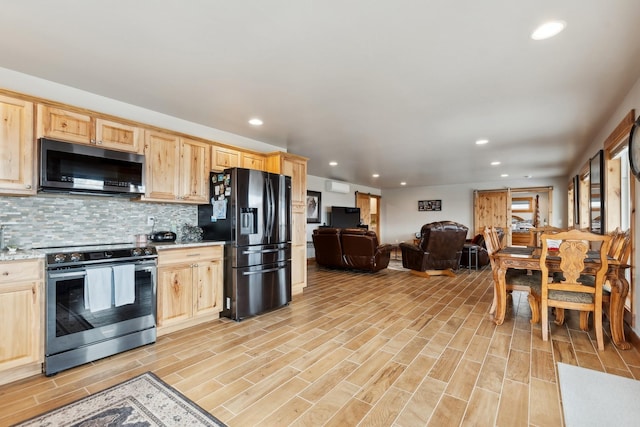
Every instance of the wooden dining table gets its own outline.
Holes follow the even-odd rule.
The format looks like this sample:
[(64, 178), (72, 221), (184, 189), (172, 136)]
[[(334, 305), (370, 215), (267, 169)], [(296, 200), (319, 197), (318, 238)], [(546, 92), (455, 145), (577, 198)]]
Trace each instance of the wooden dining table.
[[(494, 321), (498, 326), (504, 323), (506, 312), (506, 302), (507, 298), (505, 277), (508, 269), (540, 270), (540, 257), (541, 249), (537, 247), (506, 247), (492, 254), (495, 266), (494, 277), (495, 294), (496, 302), (494, 316)], [(611, 286), (611, 290), (608, 314), (612, 340), (617, 347), (624, 350), (628, 349), (632, 346), (625, 341), (624, 330), (624, 305), (629, 289), (629, 284), (625, 277), (624, 272), (629, 266), (621, 263), (614, 259), (610, 259), (606, 276)], [(600, 262), (595, 252), (592, 256), (587, 255), (585, 262), (585, 274), (594, 274)], [(561, 271), (559, 267), (560, 257), (547, 256), (547, 265), (550, 271)]]

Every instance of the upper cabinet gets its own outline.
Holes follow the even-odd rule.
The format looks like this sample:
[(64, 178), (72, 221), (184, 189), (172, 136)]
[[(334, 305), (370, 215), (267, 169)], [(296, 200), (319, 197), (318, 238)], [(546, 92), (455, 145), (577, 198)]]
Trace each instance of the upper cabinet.
[(278, 152), (267, 155), (266, 161), (266, 169), (270, 172), (291, 176), (292, 222), (292, 293), (295, 294), (301, 293), (306, 285), (307, 272), (306, 267), (306, 215), (307, 159), (303, 157), (283, 152)]
[(223, 170), (228, 168), (239, 167), (241, 166), (241, 155), (240, 151), (216, 145), (212, 145), (211, 148), (212, 152), (211, 159), (211, 170), (219, 172)]
[(183, 203), (206, 203), (208, 199), (209, 153), (210, 147), (207, 143), (180, 137), (169, 133), (149, 130), (145, 132), (146, 190), (145, 200), (171, 201)]
[(228, 168), (239, 167), (250, 169), (262, 170), (266, 170), (266, 156), (262, 154), (248, 151), (239, 150), (218, 145), (212, 145), (211, 150), (211, 170), (218, 172)]
[(36, 193), (35, 173), (36, 167), (35, 142), (33, 136), (33, 120), (34, 107), (32, 102), (6, 96), (0, 94), (0, 194), (11, 195), (32, 195)]
[(66, 110), (41, 104), (39, 104), (37, 118), (38, 137), (47, 137), (76, 143), (96, 145), (104, 148), (130, 152), (141, 153), (142, 149), (141, 139), (142, 135), (142, 130), (138, 127), (98, 117), (85, 113)]

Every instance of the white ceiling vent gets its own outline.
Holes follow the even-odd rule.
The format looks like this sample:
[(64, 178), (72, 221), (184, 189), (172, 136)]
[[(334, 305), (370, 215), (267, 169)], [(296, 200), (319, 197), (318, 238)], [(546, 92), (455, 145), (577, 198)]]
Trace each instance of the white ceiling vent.
[(350, 192), (350, 188), (349, 184), (333, 181), (326, 181), (326, 190), (331, 192), (342, 193), (348, 193)]

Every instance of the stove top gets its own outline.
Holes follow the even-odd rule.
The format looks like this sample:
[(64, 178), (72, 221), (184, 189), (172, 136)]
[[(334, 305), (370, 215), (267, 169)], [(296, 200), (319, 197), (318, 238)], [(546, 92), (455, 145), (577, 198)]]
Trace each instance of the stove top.
[(157, 252), (155, 247), (149, 246), (136, 246), (130, 243), (117, 243), (113, 244), (106, 244), (84, 245), (69, 247), (62, 247), (40, 248), (41, 251), (45, 252), (47, 265), (59, 267), (64, 266), (81, 266), (81, 265), (107, 262), (112, 261), (141, 260), (157, 258)]

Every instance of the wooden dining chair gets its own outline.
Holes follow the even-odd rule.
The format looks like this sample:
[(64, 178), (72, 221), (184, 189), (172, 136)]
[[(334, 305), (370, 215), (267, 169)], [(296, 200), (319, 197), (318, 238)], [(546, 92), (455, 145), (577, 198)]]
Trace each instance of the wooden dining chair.
[[(531, 320), (532, 324), (540, 322), (540, 283), (539, 272), (534, 272), (531, 274), (527, 274), (526, 270), (508, 269), (505, 277), (506, 287), (506, 291), (510, 292), (514, 290), (527, 292), (527, 296), (532, 315)], [(498, 231), (496, 227), (485, 227), (483, 232), (492, 270), (494, 282), (497, 281), (497, 270), (498, 266), (491, 255), (502, 248), (502, 243)], [(497, 303), (497, 295), (495, 294), (495, 282), (494, 284), (494, 298), (489, 313), (492, 314), (495, 312)]]
[[(541, 253), (540, 257), (541, 287), (542, 339), (547, 342), (549, 333), (549, 307), (554, 307), (558, 310), (571, 309), (583, 312), (593, 312), (595, 333), (599, 350), (604, 350), (602, 315), (603, 286), (608, 267), (608, 253), (611, 243), (611, 235), (600, 235), (578, 230), (549, 234), (545, 233), (541, 235)], [(550, 277), (547, 262), (549, 257), (558, 257), (560, 261), (561, 279), (556, 282)], [(597, 267), (585, 271), (585, 261), (593, 243), (601, 245), (597, 251)], [(586, 284), (583, 277), (587, 275), (594, 276), (593, 285)], [(559, 243), (557, 250), (550, 250), (548, 240)]]
[[(631, 251), (631, 237), (630, 230), (623, 231), (618, 227), (612, 232), (608, 234), (611, 238), (611, 243), (607, 254), (609, 259), (613, 259), (622, 265), (628, 264)], [(606, 278), (602, 289), (603, 301), (603, 310), (610, 303), (611, 287), (610, 282)], [(588, 323), (590, 311), (582, 311), (580, 318), (580, 328), (585, 331), (589, 330)], [(591, 275), (581, 275), (579, 282), (593, 287), (595, 282), (595, 277)], [(561, 309), (556, 309), (556, 324), (561, 325), (564, 323), (564, 311)]]

